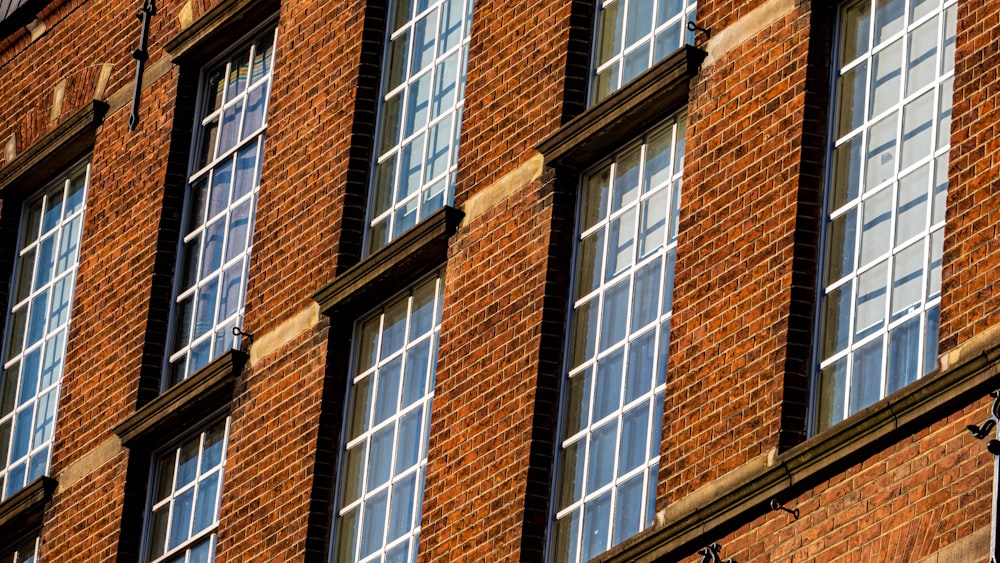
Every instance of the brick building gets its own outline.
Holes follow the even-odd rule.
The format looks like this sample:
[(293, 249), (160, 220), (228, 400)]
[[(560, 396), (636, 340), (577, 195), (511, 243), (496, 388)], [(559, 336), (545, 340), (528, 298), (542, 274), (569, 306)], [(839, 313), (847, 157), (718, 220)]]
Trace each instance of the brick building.
[(997, 458), (979, 438), (992, 438), (993, 390), (1000, 388), (1000, 294), (989, 281), (1000, 275), (1000, 106), (1000, 5), (986, 0), (387, 0), (0, 0), (0, 520), (1, 562), (486, 561), (989, 561), (996, 553)]

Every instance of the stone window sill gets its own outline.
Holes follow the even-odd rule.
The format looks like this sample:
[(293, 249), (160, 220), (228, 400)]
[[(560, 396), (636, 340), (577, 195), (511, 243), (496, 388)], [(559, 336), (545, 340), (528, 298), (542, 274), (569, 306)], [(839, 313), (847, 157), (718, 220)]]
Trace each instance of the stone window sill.
[(331, 317), (342, 316), (353, 318), (405, 288), (418, 279), (441, 265), (446, 260), (448, 239), (456, 230), (464, 215), (462, 211), (446, 206), (429, 216), (399, 237), (349, 269), (313, 294), (321, 312)]
[(208, 364), (183, 381), (175, 385), (137, 411), (114, 429), (124, 445), (130, 448), (147, 445), (154, 448), (165, 439), (176, 436), (193, 427), (207, 414), (228, 404), (232, 398), (236, 378), (241, 372), (249, 356), (242, 351), (231, 350)]
[(625, 143), (637, 137), (651, 126), (662, 120), (687, 103), (690, 79), (696, 75), (707, 52), (688, 45), (658, 63), (609, 97), (567, 123), (535, 147), (544, 155), (547, 165), (579, 172), (605, 157)]

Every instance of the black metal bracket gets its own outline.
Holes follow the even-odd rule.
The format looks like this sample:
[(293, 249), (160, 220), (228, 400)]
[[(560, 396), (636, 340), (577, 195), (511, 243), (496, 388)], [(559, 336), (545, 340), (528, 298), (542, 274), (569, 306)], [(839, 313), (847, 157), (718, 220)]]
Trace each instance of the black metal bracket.
[(139, 107), (142, 85), (142, 80), (145, 63), (148, 58), (148, 41), (150, 22), (152, 16), (156, 14), (155, 0), (144, 0), (141, 10), (136, 16), (141, 22), (142, 26), (139, 47), (132, 52), (132, 56), (137, 62), (137, 67), (133, 93), (131, 109), (129, 119), (129, 130), (134, 131), (139, 122)]
[(723, 561), (719, 553), (722, 547), (719, 543), (713, 543), (699, 550), (698, 554), (702, 555), (701, 563), (737, 563), (733, 558), (729, 558)]
[(776, 511), (784, 511), (790, 514), (797, 520), (800, 516), (800, 512), (798, 508), (794, 509), (790, 509), (784, 506), (776, 499), (772, 499), (770, 502), (770, 506), (771, 510)]
[(239, 337), (246, 337), (249, 344), (253, 344), (254, 335), (251, 333), (245, 332), (239, 327), (232, 327), (232, 335)]
[(689, 31), (696, 32), (701, 32), (704, 36), (705, 42), (711, 38), (711, 30), (697, 25), (694, 21), (689, 21), (686, 26)]
[[(991, 415), (980, 425), (970, 425), (966, 427), (976, 439), (985, 439), (995, 429), (1000, 420), (1000, 390), (995, 390), (989, 394), (994, 400), (991, 410)], [(995, 456), (1000, 456), (1000, 441), (995, 438), (987, 441), (987, 450)]]

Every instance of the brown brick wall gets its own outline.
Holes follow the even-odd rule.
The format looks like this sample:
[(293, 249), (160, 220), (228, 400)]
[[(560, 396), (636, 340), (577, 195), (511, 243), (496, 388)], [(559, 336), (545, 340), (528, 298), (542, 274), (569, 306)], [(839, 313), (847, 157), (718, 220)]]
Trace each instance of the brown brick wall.
[(517, 190), (511, 197), (461, 227), (451, 246), (445, 283), (445, 299), (429, 448), (421, 543), (421, 561), (505, 561), (538, 560), (542, 546), (542, 529), (547, 518), (548, 472), (550, 465), (561, 341), (542, 335), (546, 323), (559, 322), (565, 313), (565, 283), (558, 283), (561, 258), (550, 259), (567, 233), (559, 214), (565, 214), (572, 200), (551, 192), (551, 177), (544, 183), (537, 181)]
[[(706, 65), (692, 83), (658, 500), (660, 509), (762, 454), (798, 442), (805, 428), (815, 279), (816, 228), (825, 147), (830, 3), (802, 1), (788, 14)], [(421, 561), (537, 561), (544, 553), (577, 180), (547, 169), (541, 178), (513, 189), (505, 200), (466, 221), (450, 243), (420, 550)], [(112, 428), (155, 395), (162, 360), (197, 69), (185, 66), (145, 85), (139, 130), (127, 131), (128, 106), (114, 108), (98, 132), (52, 470), (58, 476), (113, 439)], [(312, 305), (311, 294), (359, 259), (384, 25), (383, 7), (374, 3), (283, 0), (245, 327), (260, 339)], [(220, 526), (219, 561), (326, 561), (352, 319), (324, 319), (255, 360), (237, 380)], [(963, 428), (986, 415), (984, 399), (785, 503), (803, 512), (796, 522), (783, 512), (767, 513), (718, 540), (736, 561), (814, 561), (916, 560), (989, 525), (990, 456)], [(534, 145), (584, 109), (593, 4), (585, 0), (533, 3), (480, 0), (475, 7), (456, 200), (460, 207), (536, 155)], [(942, 350), (951, 349), (1000, 319), (991, 284), (997, 273), (996, 103), (1000, 10), (985, 0), (961, 0), (942, 319)], [(66, 79), (62, 118), (89, 101), (104, 63), (112, 69), (105, 96), (132, 85), (138, 2), (61, 0), (47, 4), (40, 14), (49, 31), (32, 44), (23, 30), (0, 41), (0, 145), (16, 133), (21, 152), (49, 129), (53, 87)], [(133, 561), (139, 546), (148, 458), (122, 450), (98, 462), (84, 479), (60, 488), (45, 515), (44, 561)], [(150, 64), (165, 56), (162, 46), (179, 32), (182, 8), (200, 18), (215, 2), (163, 0), (151, 29)], [(698, 21), (717, 35), (765, 1), (701, 0)], [(0, 201), (0, 281), (10, 276), (7, 249), (20, 205)]]
[(318, 425), (325, 371), (327, 332), (325, 325), (313, 330), (304, 332), (267, 359), (244, 371), (243, 383), (238, 383), (232, 408), (232, 418), (224, 487), (221, 506), (217, 562), (274, 561), (302, 561), (305, 556), (312, 479), (317, 449)]
[(994, 288), (1000, 261), (1000, 245), (996, 230), (1000, 220), (1000, 193), (997, 182), (1000, 172), (997, 156), (998, 149), (1000, 108), (996, 93), (1000, 83), (997, 70), (1000, 65), (1000, 53), (996, 49), (997, 35), (1000, 31), (1000, 8), (988, 1), (973, 0), (959, 2), (958, 15), (953, 116), (942, 279), (941, 350), (946, 351), (967, 340), (976, 333), (1000, 320), (1000, 300), (996, 299)]
[[(263, 333), (311, 303), (311, 294), (333, 278), (338, 268), (356, 261), (360, 247), (367, 194), (368, 161), (375, 109), (369, 101), (378, 94), (374, 61), (381, 61), (381, 37), (385, 29), (380, 9), (365, 21), (366, 11), (363, 2), (339, 3), (286, 2), (282, 6), (263, 169), (248, 293), (246, 325), (251, 332)], [(356, 126), (354, 116), (356, 107), (364, 112)], [(367, 100), (358, 101), (359, 89)]]
[(534, 154), (534, 146), (566, 120), (580, 112), (586, 92), (586, 82), (582, 79), (589, 70), (589, 46), (592, 9), (587, 1), (563, 2), (513, 2), (498, 0), (475, 0), (455, 200), (456, 206), (460, 206), (477, 191), (507, 174)]
[[(994, 457), (986, 451), (984, 442), (974, 439), (965, 428), (967, 424), (980, 422), (987, 413), (991, 401), (985, 400), (939, 421), (845, 471), (836, 477), (818, 484), (797, 498), (783, 503), (786, 508), (799, 510), (799, 520), (784, 511), (769, 511), (722, 537), (706, 538), (706, 545), (714, 540), (723, 546), (722, 555), (743, 563), (778, 561), (812, 561), (830, 563), (873, 561), (918, 562), (953, 543), (990, 526), (990, 499)], [(988, 561), (987, 553), (980, 553), (963, 561)], [(696, 561), (694, 554), (681, 560)]]
[[(785, 394), (783, 384), (787, 374), (792, 295), (797, 283), (795, 263), (800, 197), (816, 198), (815, 182), (804, 195), (799, 193), (809, 39), (809, 11), (797, 9), (707, 67), (693, 80), (690, 100), (677, 261), (658, 494), (660, 507), (779, 445)], [(796, 303), (796, 314), (809, 316), (808, 303)], [(802, 402), (801, 391), (790, 400)]]

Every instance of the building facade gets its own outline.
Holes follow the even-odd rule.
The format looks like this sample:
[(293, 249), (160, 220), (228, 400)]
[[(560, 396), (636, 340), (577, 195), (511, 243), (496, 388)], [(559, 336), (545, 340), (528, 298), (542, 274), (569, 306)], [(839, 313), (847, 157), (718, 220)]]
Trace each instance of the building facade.
[(997, 561), (1000, 397), (1000, 297), (990, 280), (1000, 274), (999, 116), (1000, 6), (984, 0), (513, 0), (159, 0), (0, 0), (0, 562), (489, 561)]

